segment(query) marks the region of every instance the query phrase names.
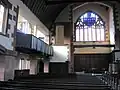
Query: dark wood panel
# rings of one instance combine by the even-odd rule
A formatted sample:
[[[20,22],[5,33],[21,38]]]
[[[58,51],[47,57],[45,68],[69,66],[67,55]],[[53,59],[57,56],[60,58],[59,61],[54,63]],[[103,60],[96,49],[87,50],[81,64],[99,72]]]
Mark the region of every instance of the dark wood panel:
[[[118,30],[116,30],[115,37],[115,41],[117,48],[119,48],[120,50],[120,31]]]
[[[113,44],[109,45],[111,44],[102,45],[96,44],[94,45],[74,45],[74,48],[79,48],[92,47],[115,47],[115,45]]]
[[[78,55],[74,55],[74,71],[77,72],[84,71],[82,70],[90,71],[94,68],[97,70],[101,71],[102,70],[106,69],[107,71],[109,64],[108,66],[109,62],[109,54],[76,54]]]
[[[68,62],[67,61],[65,62],[50,62],[49,65],[49,71],[50,73],[54,73],[61,74],[62,73],[63,74],[68,73]]]
[[[39,73],[43,73],[44,71],[44,65],[43,61],[40,60],[38,63],[39,67]]]

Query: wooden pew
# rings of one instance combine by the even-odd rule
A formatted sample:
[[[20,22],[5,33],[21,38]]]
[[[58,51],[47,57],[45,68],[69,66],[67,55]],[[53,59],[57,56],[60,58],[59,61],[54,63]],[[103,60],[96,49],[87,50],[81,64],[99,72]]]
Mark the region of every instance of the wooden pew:
[[[99,80],[97,77],[89,75],[81,75],[77,76],[71,75],[66,75],[64,78],[64,75],[47,74],[43,74],[39,75],[31,75],[28,77],[21,77],[14,80],[8,81],[0,82],[0,88],[1,88],[0,90],[70,90],[68,89],[73,90],[110,90],[110,87],[109,87]],[[45,77],[49,76],[48,77],[48,78]]]
[[[109,90],[108,87],[109,86],[103,85],[94,85],[90,84],[92,85],[88,84],[90,85],[84,84],[71,84],[73,83],[69,84],[63,84],[57,83],[59,84],[51,83],[45,83],[47,84],[43,83],[44,84],[40,83],[42,84],[37,83],[39,84],[34,83],[36,84],[26,82],[22,83],[18,82],[3,82],[1,85],[5,87],[16,88],[26,89],[31,88],[42,89],[40,88],[44,89],[42,88],[47,89],[73,89],[86,90],[86,89],[93,90],[94,89],[99,90],[97,89],[102,90]]]

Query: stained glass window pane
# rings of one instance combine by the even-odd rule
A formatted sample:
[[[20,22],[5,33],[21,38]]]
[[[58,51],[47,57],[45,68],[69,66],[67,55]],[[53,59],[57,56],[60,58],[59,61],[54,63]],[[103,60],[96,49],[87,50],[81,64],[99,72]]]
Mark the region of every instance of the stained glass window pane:
[[[91,17],[95,17],[96,15],[92,13],[91,12]]]
[[[78,21],[76,25],[79,25],[79,23]]]
[[[100,41],[100,30],[98,29],[96,29],[97,35],[97,41]]]
[[[100,24],[103,24],[102,20],[101,22],[100,20]]]
[[[89,41],[86,39],[88,39],[87,32],[89,30],[85,29],[84,30],[84,37],[85,41]]]
[[[80,37],[79,33],[79,29],[76,29],[76,41],[79,41],[79,35]]]
[[[101,29],[101,41],[104,41],[105,37],[106,36],[102,33],[104,33],[104,29]]]
[[[87,37],[89,37],[89,41],[92,41],[92,32],[91,28],[88,28],[89,32],[89,36]]]
[[[83,29],[80,29],[80,41],[84,41],[83,38]]]
[[[91,11],[89,11],[87,12],[81,16],[77,22],[76,23],[76,27],[80,27],[78,28],[76,28],[76,41],[104,41],[105,39],[105,28],[104,24],[105,24],[102,20],[100,16],[95,13]]]
[[[92,37],[93,41],[96,41],[96,38],[95,29],[92,29],[92,35],[93,39]]]

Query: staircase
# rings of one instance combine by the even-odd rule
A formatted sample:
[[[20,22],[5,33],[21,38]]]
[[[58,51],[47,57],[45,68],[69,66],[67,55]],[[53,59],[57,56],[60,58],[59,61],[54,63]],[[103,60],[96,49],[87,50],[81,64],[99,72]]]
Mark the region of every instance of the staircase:
[[[99,79],[95,76],[89,75],[78,75],[72,74],[64,75],[48,74],[43,74],[41,75],[31,75],[27,77],[23,77],[17,78],[15,80],[0,82],[0,90],[111,90],[110,87],[109,87],[106,85]]]

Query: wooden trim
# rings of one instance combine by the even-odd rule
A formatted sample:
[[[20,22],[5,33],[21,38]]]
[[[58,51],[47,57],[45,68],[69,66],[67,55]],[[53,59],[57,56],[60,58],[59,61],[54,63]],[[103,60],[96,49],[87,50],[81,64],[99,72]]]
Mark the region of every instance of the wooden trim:
[[[74,53],[74,55],[110,55],[110,53],[96,53],[92,54],[94,53],[90,54],[85,53],[87,54],[83,53],[85,54],[79,53]]]
[[[72,46],[75,48],[79,48],[92,47],[115,47],[115,45],[111,45],[107,44],[109,45],[105,44],[107,45],[76,45]]]
[[[120,52],[120,50],[113,50],[112,53],[119,52]]]

